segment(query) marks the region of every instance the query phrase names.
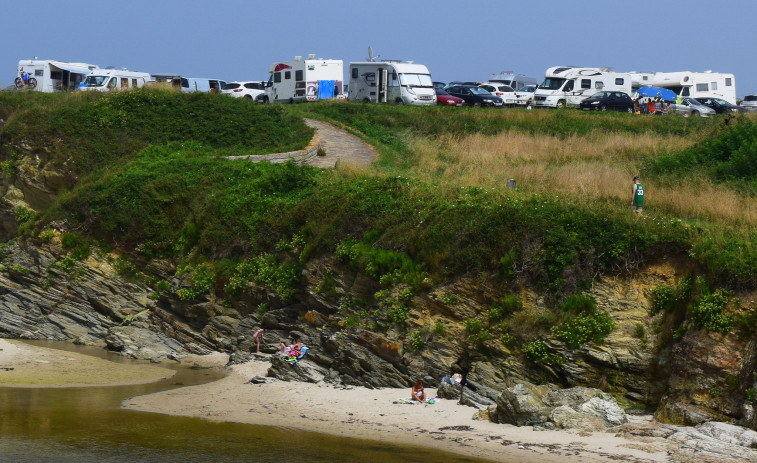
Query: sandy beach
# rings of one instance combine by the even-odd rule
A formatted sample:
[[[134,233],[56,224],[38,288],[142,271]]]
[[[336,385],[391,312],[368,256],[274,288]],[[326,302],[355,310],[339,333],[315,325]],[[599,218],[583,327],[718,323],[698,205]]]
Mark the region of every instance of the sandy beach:
[[[493,461],[546,462],[607,462],[611,461],[662,462],[670,461],[669,446],[664,440],[650,437],[620,437],[617,432],[534,431],[531,427],[519,427],[475,419],[476,409],[442,399],[433,404],[398,404],[398,399],[409,397],[410,389],[373,389],[280,381],[269,377],[261,384],[249,383],[256,376],[265,377],[270,362],[264,355],[255,360],[228,368],[227,376],[216,382],[127,399],[123,404],[123,408],[158,413],[202,417],[215,420],[295,428],[338,435],[429,447]],[[171,376],[173,370],[154,365],[122,364],[84,355],[0,339],[0,386],[33,387],[65,387],[146,383]],[[219,355],[184,358],[183,363],[224,368],[227,356]],[[631,417],[640,425],[651,417]],[[426,388],[429,397],[434,397],[436,389]]]

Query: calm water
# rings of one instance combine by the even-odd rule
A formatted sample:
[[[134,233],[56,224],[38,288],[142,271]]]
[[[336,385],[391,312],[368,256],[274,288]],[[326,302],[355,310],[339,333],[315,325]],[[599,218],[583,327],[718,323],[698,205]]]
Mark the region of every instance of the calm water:
[[[105,387],[69,388],[0,388],[0,462],[74,462],[78,463],[127,462],[185,463],[190,462],[327,462],[332,463],[345,462],[482,462],[476,459],[426,449],[392,445],[369,440],[349,439],[322,434],[281,428],[209,421],[204,419],[161,415],[120,409],[121,402],[127,398],[184,386],[199,384],[219,379],[222,374],[211,370],[195,370],[176,366],[177,374],[166,380],[145,385]],[[35,343],[34,344],[93,355],[122,363],[133,362],[101,349],[62,343]]]

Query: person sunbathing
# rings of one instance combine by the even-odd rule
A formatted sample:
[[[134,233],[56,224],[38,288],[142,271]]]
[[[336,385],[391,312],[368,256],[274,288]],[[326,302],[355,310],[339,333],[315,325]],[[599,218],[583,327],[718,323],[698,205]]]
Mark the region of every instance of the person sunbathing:
[[[423,385],[422,380],[419,379],[413,386],[411,391],[411,395],[412,399],[421,402],[425,402],[426,396]]]

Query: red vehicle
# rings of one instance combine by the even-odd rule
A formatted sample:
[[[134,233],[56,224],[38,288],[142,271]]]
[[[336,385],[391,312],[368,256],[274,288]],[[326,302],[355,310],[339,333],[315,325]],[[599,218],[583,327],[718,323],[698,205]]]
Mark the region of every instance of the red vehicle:
[[[451,95],[444,90],[440,88],[435,89],[436,94],[437,104],[444,106],[462,106],[465,104],[465,100]]]

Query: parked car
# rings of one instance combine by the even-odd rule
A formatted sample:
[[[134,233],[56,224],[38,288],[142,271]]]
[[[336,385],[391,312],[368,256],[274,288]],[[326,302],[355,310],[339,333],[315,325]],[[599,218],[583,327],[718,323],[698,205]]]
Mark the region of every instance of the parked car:
[[[479,86],[494,95],[501,98],[503,100],[503,104],[512,106],[516,104],[516,94],[515,90],[511,87],[505,84],[496,82],[485,82],[479,85]]]
[[[529,107],[533,106],[534,96],[535,90],[536,92],[537,85],[526,85],[517,90],[516,91],[516,105]]]
[[[686,116],[695,116],[708,117],[714,115],[715,111],[711,108],[702,104],[696,99],[689,97],[681,97],[681,103],[672,103],[664,109],[666,114],[678,114]]]
[[[732,104],[723,99],[719,98],[712,98],[714,101],[732,112],[746,112],[749,110],[746,108],[744,108],[740,106]]]
[[[712,109],[718,114],[725,114],[731,112],[730,108],[728,108],[717,102],[714,98],[710,97],[698,97],[696,98],[699,103]]]
[[[609,110],[624,111],[630,113],[634,113],[634,104],[630,96],[624,92],[616,91],[600,91],[588,98],[581,101],[578,107],[583,110],[595,110],[604,111]]]
[[[475,107],[483,106],[502,107],[503,103],[502,99],[475,85],[451,85],[444,89],[453,96],[459,97],[465,101],[467,105]]]
[[[436,94],[437,104],[444,106],[463,106],[466,101],[461,98],[451,95],[440,87],[435,89]]]
[[[742,107],[751,110],[757,110],[757,95],[746,95],[742,101],[740,105]]]
[[[249,81],[247,82],[231,82],[223,86],[221,93],[227,95],[238,98],[244,98],[252,100],[256,100],[257,96],[264,93],[264,82],[258,81]]]

